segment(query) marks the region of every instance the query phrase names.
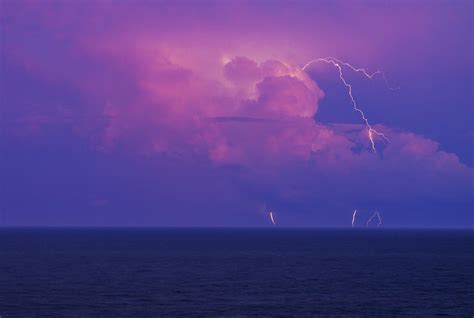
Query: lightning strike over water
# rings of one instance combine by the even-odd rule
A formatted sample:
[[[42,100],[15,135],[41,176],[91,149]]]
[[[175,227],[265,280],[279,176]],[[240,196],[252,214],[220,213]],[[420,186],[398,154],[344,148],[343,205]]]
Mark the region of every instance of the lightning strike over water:
[[[355,223],[355,221],[357,213],[357,209],[355,210],[354,211],[352,217],[352,226],[354,229]]]
[[[388,82],[383,72],[379,70],[373,73],[369,73],[363,68],[358,68],[348,63],[332,57],[328,57],[324,58],[319,58],[311,61],[305,64],[302,68],[303,71],[311,65],[315,63],[323,62],[329,64],[333,66],[338,70],[340,79],[348,91],[348,94],[351,100],[354,110],[359,113],[361,118],[364,122],[367,129],[368,135],[371,145],[372,151],[376,154],[376,150],[374,138],[376,136],[380,137],[387,142],[391,140],[381,132],[374,129],[369,122],[369,121],[362,109],[358,105],[353,95],[352,90],[352,85],[348,83],[344,76],[343,67],[344,66],[358,73],[362,73],[363,75],[369,79],[373,79],[374,75],[379,75],[383,77],[389,89],[393,90],[399,88],[392,88],[388,86]]]
[[[269,216],[271,221],[274,226],[276,225],[276,223],[274,219],[273,214],[272,212],[269,212]]]
[[[380,227],[382,223],[382,218],[379,212],[375,212],[368,220],[366,223],[366,227],[368,227],[373,218],[377,216],[379,223],[378,221],[377,227]]]

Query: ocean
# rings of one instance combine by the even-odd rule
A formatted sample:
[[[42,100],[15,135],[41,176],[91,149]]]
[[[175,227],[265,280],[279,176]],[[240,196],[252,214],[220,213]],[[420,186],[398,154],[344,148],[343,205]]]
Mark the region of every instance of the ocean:
[[[55,228],[2,228],[0,234],[0,318],[27,317],[441,317],[474,317],[474,230],[337,230],[272,228],[266,229],[209,229]]]

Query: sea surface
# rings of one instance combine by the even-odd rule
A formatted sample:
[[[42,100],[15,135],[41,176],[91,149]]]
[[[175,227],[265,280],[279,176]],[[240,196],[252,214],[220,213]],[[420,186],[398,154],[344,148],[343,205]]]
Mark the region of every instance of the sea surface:
[[[0,229],[0,318],[27,317],[437,317],[474,317],[474,231],[420,230],[303,230],[274,228],[270,229],[85,229],[60,228],[45,229]]]

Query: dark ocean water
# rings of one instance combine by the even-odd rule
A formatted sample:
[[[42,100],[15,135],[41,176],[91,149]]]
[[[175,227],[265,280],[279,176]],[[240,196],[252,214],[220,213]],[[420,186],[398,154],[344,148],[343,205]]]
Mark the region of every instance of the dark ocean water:
[[[474,317],[474,231],[384,230],[361,231],[339,230],[289,230],[275,228],[246,230],[166,229],[0,229],[0,314],[1,318],[20,317],[433,317],[437,316]]]

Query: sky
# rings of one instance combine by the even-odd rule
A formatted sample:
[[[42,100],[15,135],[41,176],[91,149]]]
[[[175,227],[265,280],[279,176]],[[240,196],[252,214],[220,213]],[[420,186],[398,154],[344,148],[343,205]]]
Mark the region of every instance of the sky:
[[[473,228],[474,197],[473,124],[473,1],[260,1],[42,1],[4,0],[0,2],[0,40],[1,58],[0,81],[1,130],[0,134],[1,194],[0,226],[125,226],[272,227],[268,212],[272,211],[277,227],[351,227],[353,210],[359,210],[354,226],[364,228],[371,215],[378,210],[383,218],[382,228]],[[315,62],[302,70],[307,61],[330,56],[371,73],[384,70],[370,79],[342,63]],[[362,114],[353,109],[347,86],[340,80],[339,67],[353,97],[372,129],[373,148]],[[375,219],[368,227],[377,227]]]

